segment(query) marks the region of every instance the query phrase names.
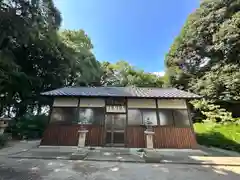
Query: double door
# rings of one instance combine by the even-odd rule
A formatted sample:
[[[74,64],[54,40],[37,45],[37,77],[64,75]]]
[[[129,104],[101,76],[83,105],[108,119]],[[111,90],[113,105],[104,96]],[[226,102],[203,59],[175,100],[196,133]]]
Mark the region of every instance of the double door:
[[[114,113],[112,114],[106,114],[105,121],[106,134],[106,138],[105,143],[106,141],[106,146],[124,146],[125,130],[126,118],[126,114],[120,114]]]

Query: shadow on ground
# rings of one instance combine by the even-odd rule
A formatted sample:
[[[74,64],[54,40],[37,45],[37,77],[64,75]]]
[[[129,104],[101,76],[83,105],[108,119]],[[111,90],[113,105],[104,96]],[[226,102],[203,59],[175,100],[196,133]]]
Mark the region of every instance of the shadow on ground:
[[[204,145],[209,146],[213,146],[229,150],[234,150],[232,151],[240,152],[240,142],[238,143],[227,138],[225,136],[218,132],[206,132],[208,133],[196,134],[198,143]]]

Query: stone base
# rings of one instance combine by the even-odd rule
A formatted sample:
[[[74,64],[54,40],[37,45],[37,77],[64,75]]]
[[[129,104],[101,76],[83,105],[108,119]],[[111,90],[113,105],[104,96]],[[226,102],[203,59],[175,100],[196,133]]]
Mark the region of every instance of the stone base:
[[[76,152],[71,154],[70,159],[73,160],[82,160],[87,156],[89,151],[87,150],[80,150]]]
[[[78,147],[85,147],[86,133],[87,135],[88,130],[80,130],[78,131],[79,133],[79,138],[78,143]]]
[[[144,131],[144,133],[146,136],[146,148],[153,149],[153,138],[154,132],[150,131]]]
[[[162,158],[159,154],[160,153],[153,153],[155,152],[149,153],[147,150],[143,155],[143,159],[144,159],[146,163],[161,163],[159,162],[163,159]]]

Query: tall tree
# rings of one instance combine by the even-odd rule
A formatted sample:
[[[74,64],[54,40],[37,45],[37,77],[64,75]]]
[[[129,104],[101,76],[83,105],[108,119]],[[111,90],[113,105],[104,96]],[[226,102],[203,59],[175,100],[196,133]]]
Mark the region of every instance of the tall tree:
[[[8,1],[1,1],[0,18],[1,33],[0,34],[0,81],[1,113],[10,107],[17,112],[17,116],[21,116],[28,111],[32,111],[37,108],[39,113],[41,110],[41,106],[50,103],[49,101],[40,95],[41,92],[69,85],[93,85],[100,82],[101,74],[100,62],[96,61],[95,57],[91,51],[93,47],[90,39],[83,30],[75,31],[71,31],[67,30],[59,32],[58,30],[61,19],[60,14],[54,5],[52,0],[23,0],[25,1],[14,0]]]
[[[167,68],[168,81],[170,85],[193,91],[204,96],[218,100],[226,100],[234,101],[240,99],[240,95],[238,90],[240,86],[240,76],[239,72],[240,64],[240,0],[203,0],[199,8],[189,16],[179,36],[176,38],[167,55],[165,61]]]
[[[39,0],[26,0],[22,1],[16,0],[6,0],[0,2],[0,28],[1,30],[0,37],[0,92],[2,101],[1,102],[1,112],[5,106],[12,106],[13,103],[17,108],[17,113],[21,114],[25,112],[27,108],[27,104],[33,103],[33,97],[37,90],[42,88],[37,88],[43,86],[39,81],[40,74],[46,74],[47,70],[41,65],[52,60],[48,60],[43,56],[44,52],[48,54],[56,47],[51,47],[52,41],[56,42],[55,35],[60,25],[61,19],[60,14],[51,0],[47,0],[43,1]],[[51,68],[48,72],[52,72]]]
[[[100,83],[100,63],[97,62],[91,50],[93,47],[90,40],[82,30],[76,31],[65,31],[58,33],[59,25],[60,27],[61,17],[52,0],[25,0],[23,1],[15,0],[0,1],[0,24],[1,28],[0,39],[0,82],[1,112],[10,107],[15,110],[18,117],[24,114],[30,109],[31,111],[38,106],[39,113],[42,105],[50,103],[48,100],[40,96],[40,92],[68,85],[73,85],[77,84],[86,85],[90,85],[96,81]]]
[[[92,52],[93,46],[91,40],[83,30],[65,30],[60,32],[60,35],[61,39],[68,48],[66,51],[71,58],[72,59],[71,68],[67,82],[67,85],[85,85],[83,86],[99,85],[102,71],[99,63]]]

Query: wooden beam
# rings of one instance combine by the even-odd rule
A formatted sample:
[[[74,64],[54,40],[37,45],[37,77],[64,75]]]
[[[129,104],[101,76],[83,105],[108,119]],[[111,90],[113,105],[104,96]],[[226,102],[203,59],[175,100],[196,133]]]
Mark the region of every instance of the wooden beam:
[[[51,103],[50,108],[50,109],[48,117],[48,125],[50,123],[51,119],[51,118],[53,107],[54,97]]]
[[[75,119],[76,125],[77,123],[80,118],[80,113],[79,115],[80,109],[80,98],[78,98],[78,103],[76,108],[77,108],[75,116]]]
[[[160,119],[159,113],[158,109],[159,111],[158,106],[158,99],[155,99],[156,103],[156,107],[157,119],[157,125],[160,126]]]
[[[190,107],[189,103],[186,99],[187,113],[188,111],[188,117],[190,124],[191,130],[192,128],[192,133],[194,134],[195,140],[196,138],[196,132],[195,134],[193,123],[191,114],[190,110],[189,106]]]
[[[104,109],[104,115],[105,113],[104,118],[103,126],[104,128],[104,133],[102,133],[102,136],[103,140],[102,138],[103,146],[107,145],[106,144],[106,138],[107,134],[106,121],[106,112],[107,100],[105,97],[104,99],[105,104]]]
[[[128,145],[127,131],[128,123],[128,100],[129,99],[125,98],[125,103],[126,115],[126,119],[124,133],[124,146],[127,147]]]

